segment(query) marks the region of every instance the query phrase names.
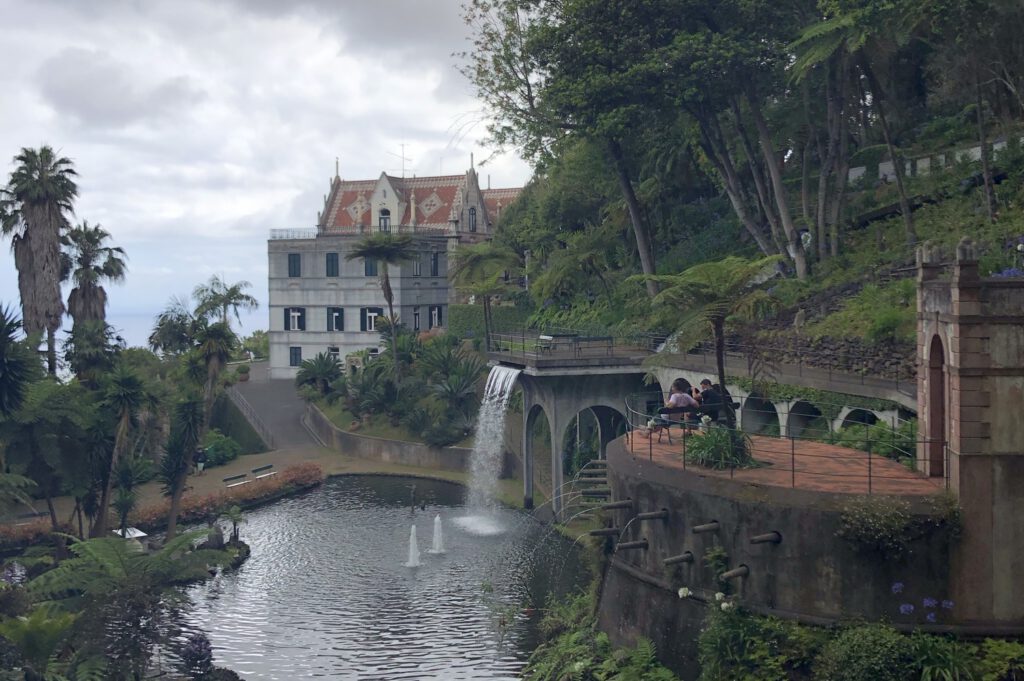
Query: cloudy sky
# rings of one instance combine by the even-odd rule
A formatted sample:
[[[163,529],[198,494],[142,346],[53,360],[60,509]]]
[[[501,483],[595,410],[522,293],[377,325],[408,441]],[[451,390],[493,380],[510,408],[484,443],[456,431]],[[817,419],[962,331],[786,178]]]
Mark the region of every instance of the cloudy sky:
[[[0,0],[0,180],[6,182],[12,158],[21,147],[49,144],[73,160],[80,175],[76,219],[102,224],[130,256],[127,284],[110,289],[109,319],[131,342],[142,343],[148,323],[172,294],[183,295],[212,274],[252,281],[254,296],[266,300],[266,240],[269,229],[312,227],[338,156],[343,179],[375,178],[382,170],[399,175],[404,142],[407,174],[456,174],[467,169],[472,151],[478,162],[492,153],[481,145],[486,132],[470,84],[458,73],[452,53],[468,49],[467,30],[460,17],[459,0],[246,0],[104,0]],[[522,185],[529,177],[529,168],[512,154],[493,157],[479,172],[496,187]],[[0,246],[0,303],[17,303],[16,273],[6,240]],[[245,331],[266,326],[265,310],[246,320]]]

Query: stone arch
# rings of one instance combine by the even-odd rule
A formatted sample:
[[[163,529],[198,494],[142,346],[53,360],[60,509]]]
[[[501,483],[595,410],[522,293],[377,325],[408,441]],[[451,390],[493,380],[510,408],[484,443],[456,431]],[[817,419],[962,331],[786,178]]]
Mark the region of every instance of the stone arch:
[[[868,409],[844,407],[840,412],[836,420],[836,430],[857,425],[862,425],[866,427],[872,426],[879,421],[878,416],[872,411]]]
[[[747,433],[754,434],[766,433],[776,435],[780,433],[781,420],[777,409],[774,403],[755,393],[750,393],[742,402],[739,412],[739,422],[742,430]]]
[[[789,437],[808,437],[816,433],[814,428],[815,424],[823,423],[823,414],[817,406],[806,400],[797,400],[790,406],[787,418],[786,431]],[[812,432],[807,432],[810,426]],[[824,428],[827,429],[827,423]]]
[[[926,457],[926,469],[929,476],[943,477],[945,473],[945,453],[947,434],[947,402],[948,396],[946,362],[946,356],[941,337],[936,333],[929,344],[927,370],[927,408]]]
[[[533,508],[534,489],[538,488],[550,497],[552,481],[551,476],[550,430],[551,426],[550,417],[542,404],[534,403],[525,413],[523,419],[523,438],[522,445],[523,459],[524,505],[527,509]],[[543,419],[543,426],[538,423],[539,419]],[[540,440],[535,444],[535,439]]]

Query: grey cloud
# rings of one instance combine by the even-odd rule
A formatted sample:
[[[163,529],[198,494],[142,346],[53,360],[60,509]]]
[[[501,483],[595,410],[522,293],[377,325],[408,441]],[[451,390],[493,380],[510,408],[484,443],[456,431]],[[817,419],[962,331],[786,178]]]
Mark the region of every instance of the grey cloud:
[[[155,84],[146,82],[143,74],[134,72],[129,65],[114,58],[104,51],[71,47],[63,50],[43,63],[38,72],[40,91],[45,101],[59,113],[69,115],[85,126],[100,128],[116,128],[147,119],[154,120],[166,118],[203,99],[204,93],[194,85],[187,76],[177,76]]]

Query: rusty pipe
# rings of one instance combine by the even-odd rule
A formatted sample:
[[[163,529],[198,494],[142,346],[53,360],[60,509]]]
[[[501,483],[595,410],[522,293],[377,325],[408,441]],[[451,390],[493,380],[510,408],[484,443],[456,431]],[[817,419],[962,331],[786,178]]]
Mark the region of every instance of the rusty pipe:
[[[719,580],[723,581],[749,576],[749,569],[747,565],[743,564],[738,567],[728,571],[724,572],[719,575]]]
[[[772,531],[767,533],[756,535],[750,538],[750,543],[753,544],[767,543],[778,544],[782,542],[782,536],[780,532],[776,531]]]
[[[690,551],[685,551],[684,553],[679,555],[670,557],[663,560],[664,566],[686,563],[694,563],[694,554]]]
[[[611,510],[632,508],[634,504],[631,498],[626,499],[607,503],[600,505],[601,510]]]
[[[616,551],[634,549],[648,549],[648,543],[646,539],[642,539],[637,541],[623,542],[616,544]]]
[[[589,533],[590,536],[619,536],[621,533],[621,528],[613,527],[609,528],[603,528],[592,530]]]
[[[663,508],[657,511],[646,512],[637,514],[634,519],[642,521],[647,520],[667,519],[669,516],[669,511]]]
[[[694,534],[699,534],[713,532],[717,532],[720,528],[720,523],[717,521],[713,521],[708,523],[695,526],[691,529]]]

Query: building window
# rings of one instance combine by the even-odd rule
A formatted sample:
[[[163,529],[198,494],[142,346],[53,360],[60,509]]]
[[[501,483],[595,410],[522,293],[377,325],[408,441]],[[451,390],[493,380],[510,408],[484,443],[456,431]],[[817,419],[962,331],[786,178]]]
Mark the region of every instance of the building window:
[[[378,276],[378,264],[377,260],[368,258],[364,260],[364,272],[365,276]]]
[[[306,330],[305,308],[284,308],[284,331],[302,331]]]
[[[330,357],[336,361],[340,361],[341,358],[340,353],[340,348],[337,346],[328,346],[327,353]]]
[[[344,331],[344,321],[343,308],[337,307],[327,307],[327,331]]]
[[[421,327],[420,316],[420,312],[418,307],[413,307],[413,331],[419,331]]]
[[[477,232],[477,213],[475,207],[470,207],[468,212],[469,228],[469,232]]]
[[[367,307],[360,309],[360,330],[369,332],[376,331],[376,318],[383,316],[383,309],[378,307]]]
[[[339,276],[339,260],[338,253],[326,253],[326,277],[335,277]]]
[[[302,364],[302,349],[298,346],[291,346],[289,349],[289,366],[298,367]]]
[[[442,312],[442,306],[430,306],[429,310],[430,318],[430,328],[439,327],[443,325]]]
[[[435,277],[439,276],[439,253],[434,251],[431,255],[431,276]]]
[[[301,255],[297,253],[290,253],[288,256],[288,277],[301,277]]]
[[[422,265],[421,258],[418,253],[413,261],[413,276],[417,277],[421,276],[422,272]]]
[[[390,226],[390,211],[387,209],[380,209],[379,214],[379,231],[383,233],[388,233],[391,231]]]

